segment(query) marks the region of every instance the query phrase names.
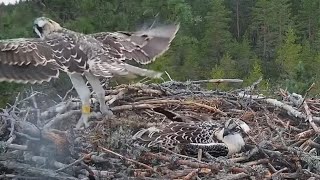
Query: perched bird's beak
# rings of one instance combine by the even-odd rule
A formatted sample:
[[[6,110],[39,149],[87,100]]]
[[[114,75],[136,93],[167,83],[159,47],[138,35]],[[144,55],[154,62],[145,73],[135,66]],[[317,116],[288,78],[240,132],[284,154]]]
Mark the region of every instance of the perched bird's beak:
[[[231,132],[228,128],[224,128],[223,137],[229,135]]]

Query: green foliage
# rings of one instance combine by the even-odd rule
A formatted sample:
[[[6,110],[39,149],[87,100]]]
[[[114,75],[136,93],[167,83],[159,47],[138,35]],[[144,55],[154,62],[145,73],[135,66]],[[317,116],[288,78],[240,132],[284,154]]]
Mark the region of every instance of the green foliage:
[[[238,41],[233,41],[235,42],[231,43],[231,47],[229,51],[231,56],[232,56],[232,59],[234,59],[236,66],[235,64],[235,69],[237,72],[238,78],[245,78],[251,70],[252,69],[252,65],[255,59],[255,56],[251,49],[250,43],[248,39],[249,38],[244,37],[240,42]]]
[[[227,10],[222,0],[212,0],[211,10],[205,15],[204,20],[206,25],[204,31],[204,38],[199,42],[201,42],[200,46],[202,47],[203,55],[202,60],[201,58],[200,63],[205,69],[203,70],[210,71],[211,67],[219,63],[219,61],[227,50],[231,41],[231,34],[228,30],[230,21],[229,15],[230,17],[230,11]]]
[[[248,86],[249,85],[253,83],[259,79],[261,77],[263,77],[262,69],[258,59],[255,60],[257,61],[254,61],[253,67],[249,75],[246,80]]]
[[[300,60],[300,53],[302,48],[300,44],[297,44],[297,37],[294,32],[293,29],[289,29],[286,35],[285,39],[283,43],[280,47],[277,52],[277,56],[276,60],[275,60],[282,74],[286,77],[290,77],[294,75],[296,73],[294,69],[296,67]]]
[[[299,9],[299,13],[297,13],[297,18],[298,18],[297,22],[299,33],[301,37],[306,38],[311,41],[314,41],[317,34],[319,30],[320,24],[320,23],[319,19],[315,18],[320,16],[320,1],[316,0],[301,0],[301,9]]]
[[[222,58],[220,61],[220,65],[216,65],[212,70],[211,75],[212,73],[212,78],[218,79],[229,78],[227,79],[237,78],[238,76],[236,68],[236,63],[228,53],[226,53]],[[219,88],[224,90],[228,89],[228,85],[226,84],[222,84],[218,86],[220,87]]]
[[[259,83],[258,88],[258,89],[263,90],[268,90],[269,86],[268,81],[265,79],[264,79],[262,70],[261,65],[261,60],[257,58],[255,59],[254,60],[252,69],[249,74],[249,75],[245,80],[246,87],[251,85],[255,82],[260,78],[262,78],[262,81]]]
[[[296,76],[295,82],[299,84],[298,88],[303,90],[306,91],[312,83],[316,83],[310,94],[318,94],[320,89],[320,75],[318,71],[320,67],[320,55],[318,50],[317,52],[317,48],[311,46],[313,45],[310,45],[315,43],[313,43],[308,41],[304,41],[300,55],[300,60],[299,64],[296,68],[295,76]]]
[[[252,23],[250,26],[250,33],[253,38],[253,48],[256,53],[262,60],[263,71],[266,75],[266,77],[270,77],[276,79],[279,75],[276,67],[274,62],[276,55],[276,48],[282,43],[285,32],[294,24],[291,13],[290,9],[291,5],[291,1],[287,0],[257,0],[252,12]]]
[[[91,33],[95,32],[95,28],[93,24],[93,22],[89,21],[91,20],[85,17],[81,17],[79,18],[75,21],[68,22],[64,24],[64,26],[70,29],[74,29],[76,31],[84,33]]]
[[[20,85],[20,84],[4,82],[1,82],[0,85],[0,108],[4,108],[7,104],[8,103],[13,103],[11,102],[15,99],[14,98],[22,88],[23,86]]]
[[[298,93],[302,94],[305,93],[312,83],[308,77],[307,79],[307,72],[304,65],[302,61],[299,61],[299,62],[295,68],[295,70],[294,68],[295,74],[290,78],[286,79],[286,87],[287,87],[289,91]]]
[[[276,61],[280,68],[284,71],[281,75],[285,78],[285,84],[288,90],[299,93],[304,93],[310,86],[314,82],[318,81],[319,77],[317,70],[319,69],[319,65],[320,61],[317,58],[315,50],[311,47],[309,42],[305,41],[303,45],[297,44],[297,37],[291,28],[286,34],[286,38],[283,44],[279,49],[277,53],[278,55]],[[315,86],[318,88],[318,85]]]
[[[220,61],[220,65],[221,69],[224,69],[225,73],[225,74],[227,77],[225,78],[235,78],[239,77],[238,74],[238,72],[236,66],[237,65],[235,60],[233,60],[231,56],[230,57],[229,53],[226,53],[222,58]]]

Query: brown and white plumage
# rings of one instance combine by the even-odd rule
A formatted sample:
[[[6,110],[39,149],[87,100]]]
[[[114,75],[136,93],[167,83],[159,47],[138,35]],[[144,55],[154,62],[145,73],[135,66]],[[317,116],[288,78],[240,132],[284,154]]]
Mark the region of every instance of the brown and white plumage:
[[[57,22],[45,17],[41,17],[34,20],[34,31],[38,34],[39,38],[28,38],[20,39],[0,40],[0,81],[5,81],[21,83],[41,83],[45,81],[49,81],[53,78],[58,78],[61,71],[68,73],[73,84],[81,99],[84,109],[89,106],[89,100],[90,92],[82,77],[84,75],[96,93],[100,103],[100,109],[102,113],[112,115],[104,100],[104,91],[98,78],[101,77],[110,78],[114,76],[124,76],[132,74],[142,76],[146,76],[154,78],[159,78],[161,73],[150,70],[144,69],[130,65],[124,60],[134,60],[141,64],[147,64],[153,61],[157,57],[164,53],[169,47],[179,28],[179,25],[170,25],[158,28],[135,32],[104,32],[93,34],[83,34],[66,29],[60,26]],[[87,126],[88,113],[82,113],[82,121],[78,123],[77,127],[81,127],[83,121]]]
[[[175,34],[179,28],[179,25],[169,25],[163,26],[158,28],[135,32],[112,32],[114,33],[106,32],[98,33],[91,35],[96,39],[103,43],[105,47],[109,49],[112,54],[119,54],[114,52],[120,52],[124,57],[122,58],[133,60],[141,64],[148,64],[152,62],[159,56],[163,54],[169,47],[170,42],[173,40],[174,36],[167,36]]]
[[[233,154],[239,152],[245,144],[242,136],[242,132],[248,132],[250,129],[248,125],[242,121],[230,119],[223,125],[213,121],[203,122],[190,123],[180,122],[173,122],[163,127],[153,127],[146,129],[142,129],[133,135],[133,139],[136,140],[137,144],[147,147],[163,147],[167,148],[172,149],[179,147],[178,149],[182,149],[187,152],[191,152],[195,153],[200,148],[204,150],[209,152],[212,156],[223,156]]]

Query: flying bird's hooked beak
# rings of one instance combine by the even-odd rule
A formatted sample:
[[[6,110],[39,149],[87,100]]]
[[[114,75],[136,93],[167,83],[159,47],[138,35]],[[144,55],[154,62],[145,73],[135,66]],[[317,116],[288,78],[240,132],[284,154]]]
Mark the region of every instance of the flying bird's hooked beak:
[[[41,30],[42,28],[37,25],[34,25],[33,27],[33,31],[36,33],[39,38],[43,39],[43,36]]]

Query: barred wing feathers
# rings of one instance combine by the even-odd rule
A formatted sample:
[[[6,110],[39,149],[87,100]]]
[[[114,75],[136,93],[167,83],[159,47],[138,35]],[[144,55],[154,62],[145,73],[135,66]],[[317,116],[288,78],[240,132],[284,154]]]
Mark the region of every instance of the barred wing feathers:
[[[109,49],[110,54],[113,54],[113,56],[123,60],[127,59],[130,60],[134,60],[141,64],[148,64],[154,61],[158,57],[167,51],[179,28],[179,24],[175,25],[168,25],[142,31],[132,32],[125,32],[121,31],[117,32],[103,32],[90,35],[104,44],[104,46]]]
[[[46,46],[42,42],[37,39],[13,39],[11,40],[6,40],[0,41],[0,81],[5,81],[22,83],[26,83],[28,82],[33,83],[47,81],[54,77],[57,77],[59,74],[58,68],[55,64],[51,59],[50,51],[51,49]]]
[[[156,147],[163,147],[173,149],[179,146],[183,147],[187,152],[192,153],[196,153],[199,148],[207,151],[214,156],[228,155],[228,147],[223,143],[216,138],[214,134],[216,130],[220,127],[218,124],[211,122],[191,123],[177,122],[173,122],[168,125],[164,127],[160,128],[152,127],[147,129],[143,129],[136,133],[132,138],[137,141],[137,144],[151,148]]]
[[[66,35],[62,36],[58,36],[50,40],[43,40],[35,38],[25,39],[24,38],[18,39],[0,40],[0,81],[5,81],[21,83],[41,83],[44,81],[49,81],[53,78],[57,78],[59,75],[59,70],[70,72],[77,72],[81,73],[88,69],[87,61],[87,57],[80,49],[78,45],[72,44],[71,38]]]
[[[33,83],[31,84],[37,83],[41,83],[45,81],[49,82],[52,78],[56,78],[59,76],[59,72],[55,67],[51,68],[48,64],[48,66],[44,66],[38,65],[39,66],[29,65],[24,65],[26,64],[20,65],[14,65],[2,64],[1,62],[0,67],[0,82],[5,81],[9,82],[24,83]]]

